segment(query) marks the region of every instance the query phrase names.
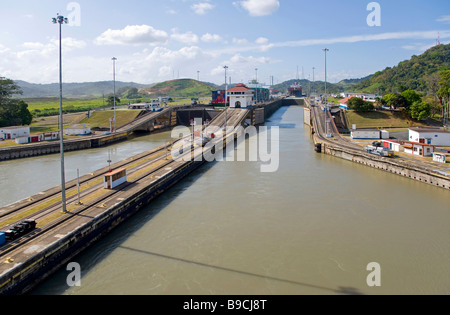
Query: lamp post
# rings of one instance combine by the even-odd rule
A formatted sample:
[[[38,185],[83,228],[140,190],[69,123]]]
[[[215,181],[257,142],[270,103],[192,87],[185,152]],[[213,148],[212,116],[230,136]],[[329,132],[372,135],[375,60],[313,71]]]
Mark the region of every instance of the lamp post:
[[[325,127],[326,137],[329,137],[330,135],[328,129],[328,125],[327,120],[328,116],[327,114],[328,110],[327,91],[327,62],[326,55],[329,50],[329,49],[326,48],[322,50],[325,52],[325,112],[324,110],[325,118]]]
[[[114,94],[114,127],[113,131],[115,132],[116,130],[116,94],[115,77],[115,63],[117,59],[118,58],[114,57],[112,58],[113,62],[113,76]]]
[[[256,94],[256,103],[258,103],[258,78],[257,74],[258,68],[255,68],[256,77],[255,78]]]
[[[313,92],[314,94],[314,90],[315,78],[315,67],[311,68],[313,69]]]
[[[62,99],[62,37],[61,33],[62,29],[62,24],[68,24],[68,19],[58,13],[56,18],[52,18],[52,22],[55,24],[59,24],[59,74],[60,96],[60,117],[59,121],[60,133],[60,144],[61,166],[61,181],[62,201],[63,213],[67,212],[66,209],[66,203],[65,182],[64,159],[64,153],[63,130],[63,122]]]
[[[330,49],[325,48],[325,49],[322,50],[325,52],[325,101],[327,105],[327,62],[326,55],[329,50]]]
[[[227,87],[228,89],[227,84],[227,72],[228,66],[224,66],[225,72],[225,129],[226,131],[227,121]]]

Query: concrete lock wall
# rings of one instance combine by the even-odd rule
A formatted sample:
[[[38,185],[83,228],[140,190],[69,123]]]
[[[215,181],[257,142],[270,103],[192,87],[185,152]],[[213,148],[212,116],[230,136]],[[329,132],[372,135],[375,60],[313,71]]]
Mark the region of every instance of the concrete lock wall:
[[[359,153],[333,146],[323,144],[322,147],[324,153],[347,160],[382,170],[399,175],[425,183],[440,187],[446,189],[450,189],[450,179],[444,177],[438,174],[434,174],[425,170],[417,169],[411,166],[402,165],[398,164],[394,161],[384,160],[375,156],[367,156],[363,153]]]

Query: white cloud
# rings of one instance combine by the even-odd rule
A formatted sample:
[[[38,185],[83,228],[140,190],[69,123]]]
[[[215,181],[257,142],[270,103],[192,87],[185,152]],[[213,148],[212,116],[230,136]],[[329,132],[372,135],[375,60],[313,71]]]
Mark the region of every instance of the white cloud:
[[[171,38],[182,43],[186,44],[191,45],[195,44],[199,42],[199,38],[197,35],[190,31],[185,33],[177,33],[176,29],[171,30],[174,32],[171,36]]]
[[[206,2],[202,2],[202,3],[193,4],[191,7],[194,12],[199,15],[203,15],[207,13],[207,11],[212,10],[214,7],[215,6],[210,3]]]
[[[234,2],[233,4],[241,7],[248,11],[251,16],[263,16],[270,15],[277,11],[280,6],[280,4],[278,0],[242,0],[244,1]]]
[[[446,24],[450,24],[450,15],[445,15],[440,17],[435,21],[441,22]]]
[[[265,57],[254,58],[253,56],[245,57],[239,54],[236,54],[231,58],[229,63],[235,65],[244,65],[242,64],[257,65],[268,64],[271,62],[271,58]]]
[[[130,26],[130,25],[121,30],[115,30],[109,29],[100,35],[94,42],[98,45],[109,45],[150,44],[154,45],[158,44],[163,43],[168,39],[168,34],[164,31],[155,29],[151,26],[145,25],[136,25]]]
[[[218,42],[222,41],[222,39],[220,35],[207,33],[201,37],[201,41],[211,43]]]
[[[260,37],[254,42],[261,45],[266,45],[269,41],[268,39],[263,37]]]
[[[402,46],[403,49],[417,51],[425,51],[434,46],[435,46],[434,42],[433,44],[426,43],[428,44],[421,43],[417,43],[417,44],[406,45]]]
[[[323,39],[314,39],[294,41],[290,41],[273,44],[274,47],[298,47],[305,46],[322,45],[326,45],[344,43],[353,43],[371,41],[393,40],[396,39],[436,39],[439,32],[441,38],[450,38],[450,31],[418,31],[414,32],[400,32],[384,33],[369,35],[359,35],[342,37]]]
[[[247,44],[248,42],[248,40],[247,39],[243,39],[233,38],[232,40],[234,44],[243,45],[243,44]]]

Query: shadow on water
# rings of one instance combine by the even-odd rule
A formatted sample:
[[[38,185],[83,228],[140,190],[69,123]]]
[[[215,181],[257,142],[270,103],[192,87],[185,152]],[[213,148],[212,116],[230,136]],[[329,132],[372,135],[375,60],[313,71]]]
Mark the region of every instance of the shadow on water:
[[[350,295],[363,295],[358,289],[350,287],[338,287],[338,289],[334,289],[330,288],[307,283],[287,279],[283,279],[271,276],[258,274],[246,271],[238,270],[220,266],[199,262],[181,258],[174,257],[162,254],[138,249],[124,246],[118,246],[121,248],[127,250],[136,252],[142,254],[150,255],[156,257],[167,259],[199,266],[223,271],[235,273],[247,276],[256,277],[261,279],[274,281],[306,287],[314,289],[318,289],[323,290],[329,293],[341,294]]]

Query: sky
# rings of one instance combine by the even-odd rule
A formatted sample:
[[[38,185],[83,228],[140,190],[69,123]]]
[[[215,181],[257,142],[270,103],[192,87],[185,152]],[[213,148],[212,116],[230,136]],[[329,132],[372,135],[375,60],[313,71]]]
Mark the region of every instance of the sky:
[[[226,77],[234,83],[246,83],[254,79],[266,84],[277,84],[294,78],[325,81],[334,83],[344,79],[364,77],[420,54],[437,43],[438,36],[441,44],[450,44],[450,0],[382,0],[378,1],[362,0],[120,0],[20,0],[10,1],[0,0],[0,76],[32,83],[59,83],[59,27],[51,22],[59,14],[69,18],[69,24],[62,25],[63,59],[63,82],[80,82],[112,81],[114,77],[113,57],[117,58],[115,65],[115,80],[149,84],[175,79],[189,78],[221,85],[225,80],[224,66],[228,66]]]

